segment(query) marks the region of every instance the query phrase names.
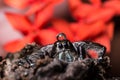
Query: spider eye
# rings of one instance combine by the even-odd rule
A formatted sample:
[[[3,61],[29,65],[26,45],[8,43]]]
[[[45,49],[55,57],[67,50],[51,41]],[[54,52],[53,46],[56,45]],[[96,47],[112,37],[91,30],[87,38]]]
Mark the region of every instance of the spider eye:
[[[63,46],[66,48],[68,48],[68,44],[66,43],[67,42],[63,43]]]
[[[60,49],[64,47],[63,46],[60,42],[58,45],[58,49],[59,47]]]

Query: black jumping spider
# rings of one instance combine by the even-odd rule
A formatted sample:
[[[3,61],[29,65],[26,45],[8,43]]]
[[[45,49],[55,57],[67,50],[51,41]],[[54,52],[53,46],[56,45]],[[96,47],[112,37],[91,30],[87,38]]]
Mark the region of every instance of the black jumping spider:
[[[100,60],[98,59],[102,59],[106,51],[106,48],[104,46],[97,43],[86,41],[73,42],[73,43],[69,41],[64,33],[59,33],[61,34],[58,34],[56,38],[57,38],[57,40],[54,44],[48,45],[44,47],[43,47],[39,50],[41,54],[42,53],[44,55],[48,54],[50,58],[53,58],[61,60],[68,62],[72,62],[81,59],[79,60],[87,58],[88,56],[88,58],[92,58],[92,55],[89,54],[89,50],[91,50],[95,51],[95,52],[98,57],[97,59]]]

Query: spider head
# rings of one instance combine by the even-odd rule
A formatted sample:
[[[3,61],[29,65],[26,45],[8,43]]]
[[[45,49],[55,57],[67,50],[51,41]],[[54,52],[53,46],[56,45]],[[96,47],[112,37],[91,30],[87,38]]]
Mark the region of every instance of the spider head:
[[[69,41],[64,33],[59,33],[61,34],[58,34],[56,38],[57,38],[57,41],[54,43],[52,51],[53,57],[57,58],[57,59],[69,62],[72,62],[74,59],[75,52],[76,52],[72,43]]]

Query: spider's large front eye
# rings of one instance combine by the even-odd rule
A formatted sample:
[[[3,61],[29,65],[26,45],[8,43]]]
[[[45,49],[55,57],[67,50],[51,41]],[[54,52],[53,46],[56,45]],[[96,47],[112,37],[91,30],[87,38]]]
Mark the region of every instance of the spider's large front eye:
[[[59,43],[58,46],[58,48],[62,49],[63,47],[63,45]]]
[[[68,48],[68,44],[65,42],[64,41],[63,46],[66,48]]]

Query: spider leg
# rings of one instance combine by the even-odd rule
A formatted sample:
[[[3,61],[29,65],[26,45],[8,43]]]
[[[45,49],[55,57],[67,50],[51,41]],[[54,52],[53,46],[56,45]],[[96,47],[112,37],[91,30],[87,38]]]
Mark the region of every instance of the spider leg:
[[[78,56],[79,54],[78,58],[81,60],[82,60],[86,57],[86,53],[84,48],[83,47],[85,43],[86,42],[80,42],[82,41],[78,42],[74,42],[73,44],[75,48],[75,51],[76,49]]]
[[[45,46],[41,48],[38,52],[40,54],[45,56],[46,55],[50,57],[54,57],[52,56],[52,52],[53,44],[52,44]]]
[[[92,50],[95,51],[98,56],[98,59],[102,59],[106,51],[106,48],[102,45],[98,43],[91,42],[87,41],[82,41],[84,42],[77,42],[73,43],[76,48],[77,48],[77,52],[78,52],[80,56],[79,55],[80,59],[82,59],[86,58],[86,54],[89,58],[92,58],[92,56],[87,53],[89,53],[88,50]]]
[[[98,43],[90,42],[85,42],[84,49],[85,47],[85,51],[90,50],[94,50],[98,55],[98,59],[102,59],[106,51],[106,47],[105,47],[102,45]]]

